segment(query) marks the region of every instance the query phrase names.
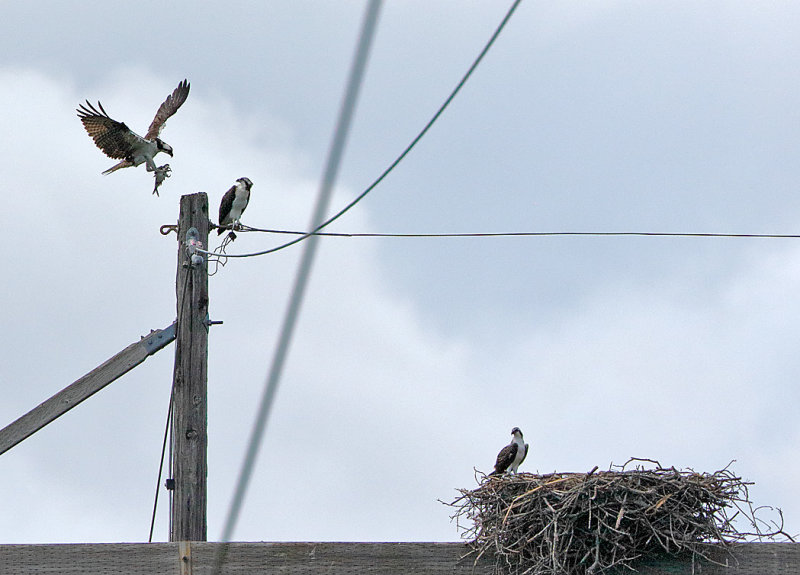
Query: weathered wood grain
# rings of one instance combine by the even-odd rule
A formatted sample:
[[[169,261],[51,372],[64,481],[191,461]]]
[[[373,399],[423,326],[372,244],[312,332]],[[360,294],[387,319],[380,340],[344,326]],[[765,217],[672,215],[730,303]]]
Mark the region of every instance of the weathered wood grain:
[[[197,229],[203,250],[208,248],[209,219],[208,214],[208,196],[204,193],[182,196],[180,206],[176,284],[177,308],[176,350],[173,385],[173,459],[174,485],[170,541],[205,541],[207,537],[206,501],[207,479],[207,383],[208,327],[205,322],[208,314],[208,269],[207,258],[199,265],[192,267],[185,243],[187,231],[191,228]]]
[[[485,557],[474,565],[471,557],[463,558],[469,549],[462,543],[346,543],[324,542],[290,543],[238,543],[230,543],[227,558],[220,575],[398,575],[411,573],[437,575],[489,575],[492,569],[491,560]],[[135,544],[0,545],[0,575],[40,575],[57,573],[61,575],[179,575],[183,572],[193,575],[211,575],[214,562],[220,543],[200,542],[174,543]],[[672,558],[653,560],[636,565],[637,571],[648,575],[800,575],[800,545],[791,543],[749,543],[736,546],[731,556],[727,550],[717,547],[712,550],[712,558],[723,565]],[[191,560],[182,561],[188,550]]]
[[[493,565],[484,559],[476,565],[472,556],[463,557],[470,552],[466,545],[459,543],[353,543],[333,542],[267,543],[230,543],[219,575],[261,574],[310,575],[396,575],[420,573],[435,575],[490,575]],[[214,562],[221,543],[193,544],[194,575],[214,575]]]
[[[0,432],[0,455],[8,450],[108,385],[141,363],[148,357],[171,342],[175,339],[173,326],[169,326],[163,330],[156,330],[126,348],[64,389],[42,403],[4,428]]]
[[[71,544],[49,545],[0,545],[0,574],[5,575],[95,575],[106,574],[125,575],[179,575],[178,544],[161,543],[159,544]]]

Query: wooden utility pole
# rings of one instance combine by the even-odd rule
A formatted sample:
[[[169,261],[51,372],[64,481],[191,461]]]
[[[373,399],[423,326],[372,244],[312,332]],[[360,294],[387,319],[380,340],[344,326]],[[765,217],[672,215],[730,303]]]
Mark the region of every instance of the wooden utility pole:
[[[208,338],[208,271],[207,258],[203,256],[192,258],[190,244],[207,250],[209,229],[208,198],[204,192],[181,197],[178,236],[179,241],[176,285],[177,299],[177,321],[173,392],[172,459],[173,486],[170,531],[170,541],[207,541],[207,370]]]

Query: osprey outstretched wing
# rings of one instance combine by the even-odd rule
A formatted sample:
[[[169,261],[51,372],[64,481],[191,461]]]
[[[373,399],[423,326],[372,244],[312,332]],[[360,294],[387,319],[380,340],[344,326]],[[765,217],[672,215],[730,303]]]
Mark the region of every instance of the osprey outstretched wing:
[[[99,110],[87,101],[85,105],[80,105],[79,116],[87,132],[101,150],[108,156],[115,159],[126,158],[134,147],[141,144],[142,139],[128,128],[124,123],[118,122],[109,117],[98,101]]]
[[[145,139],[152,140],[158,137],[168,118],[175,114],[175,113],[187,99],[189,92],[190,86],[185,78],[160,106],[155,116],[148,129]]]
[[[102,173],[108,174],[120,169],[145,163],[148,172],[154,172],[155,180],[154,194],[158,195],[158,187],[171,172],[169,165],[156,166],[153,157],[161,151],[173,156],[173,148],[158,137],[168,118],[172,116],[187,99],[190,87],[188,81],[184,79],[160,106],[144,138],[134,132],[124,123],[116,121],[108,115],[98,100],[97,108],[88,101],[77,108],[78,115],[86,130],[97,146],[108,156],[121,161]]]

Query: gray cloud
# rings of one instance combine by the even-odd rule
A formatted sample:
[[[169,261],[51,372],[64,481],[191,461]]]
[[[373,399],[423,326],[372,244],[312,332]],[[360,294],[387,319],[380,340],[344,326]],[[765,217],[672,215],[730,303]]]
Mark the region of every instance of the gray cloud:
[[[800,438],[790,406],[796,405],[795,304],[800,256],[792,240],[549,238],[544,239],[324,240],[237,538],[243,540],[454,540],[458,533],[440,502],[473,483],[473,466],[487,471],[513,425],[521,426],[534,449],[522,469],[582,471],[639,456],[713,472],[736,458],[735,470],[754,482],[756,503],[784,507],[790,532],[798,531],[796,496],[788,482]],[[6,217],[5,329],[0,334],[0,422],[11,421],[145,333],[174,320],[175,239],[158,235],[158,226],[176,221],[179,195],[207,190],[214,210],[223,192],[241,175],[256,183],[244,222],[259,227],[302,228],[306,225],[360,15],[358,4],[226,5],[225,10],[190,10],[181,3],[141,10],[111,30],[97,25],[90,5],[77,9],[54,3],[35,23],[22,5],[9,6],[1,48],[7,56],[0,72],[1,186]],[[366,200],[334,226],[336,230],[400,232],[598,230],[796,232],[796,133],[795,9],[724,3],[653,6],[613,2],[593,6],[525,4],[469,86],[415,152]],[[140,541],[146,537],[171,376],[172,352],[169,348],[0,459],[0,540],[5,542]],[[342,206],[380,173],[439,105],[501,16],[496,3],[403,3],[386,7],[334,206]],[[290,287],[297,251],[287,250],[268,257],[232,261],[211,280],[211,316],[226,322],[212,331],[209,360],[210,538],[218,537]],[[162,134],[175,149],[174,174],[153,199],[151,178],[141,169],[99,176],[112,162],[95,149],[73,113],[79,101],[100,99],[111,114],[144,131],[157,105],[183,76],[193,81],[191,98]],[[165,17],[153,30],[162,47],[129,55],[127,47],[146,32],[149,15],[163,8]],[[282,238],[243,233],[230,250],[238,253],[265,249]],[[166,538],[166,497],[156,536]]]

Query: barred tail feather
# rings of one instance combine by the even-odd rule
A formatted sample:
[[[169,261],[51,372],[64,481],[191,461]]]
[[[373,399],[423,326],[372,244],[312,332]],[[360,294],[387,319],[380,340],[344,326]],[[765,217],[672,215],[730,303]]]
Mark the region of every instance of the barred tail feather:
[[[129,167],[133,165],[129,160],[123,160],[118,163],[110,168],[102,172],[102,175],[107,175],[119,169]]]

